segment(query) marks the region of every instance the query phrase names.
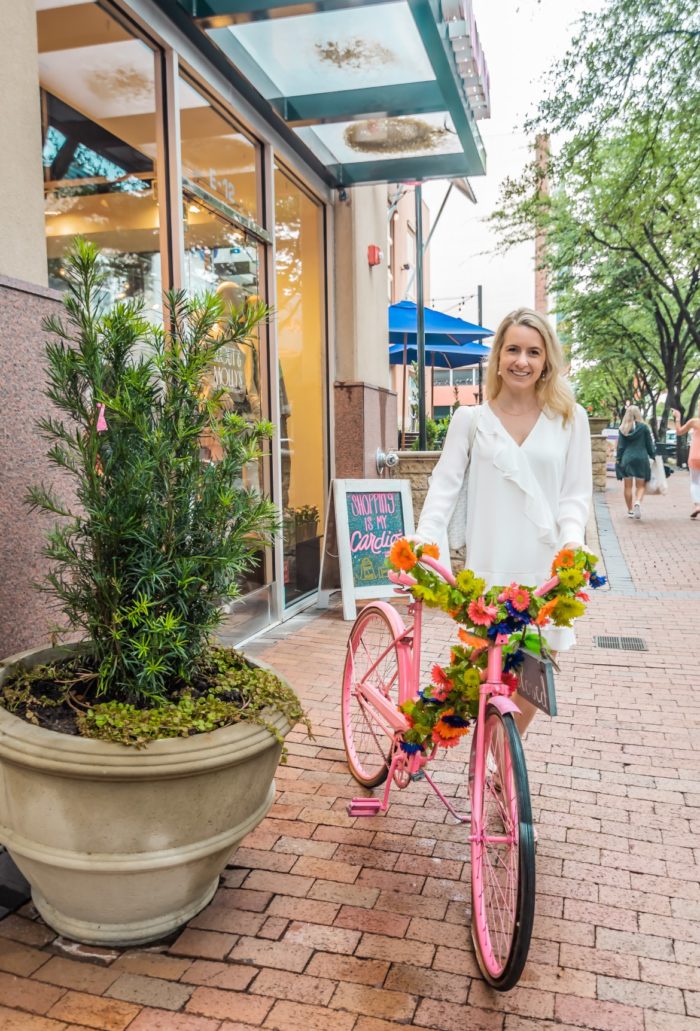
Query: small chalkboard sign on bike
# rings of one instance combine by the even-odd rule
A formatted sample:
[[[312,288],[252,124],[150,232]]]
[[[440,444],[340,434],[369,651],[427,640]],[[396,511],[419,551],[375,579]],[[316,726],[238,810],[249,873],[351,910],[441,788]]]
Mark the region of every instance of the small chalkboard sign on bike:
[[[551,717],[557,716],[557,709],[554,676],[554,665],[552,660],[546,656],[522,648],[524,659],[520,672],[520,682],[518,688],[519,695],[527,700],[533,705]]]
[[[396,589],[389,579],[386,560],[393,542],[414,532],[414,524],[410,480],[351,479],[332,481],[327,509],[323,556],[320,575],[318,605],[327,608],[331,592],[341,588],[344,620],[353,620],[356,616],[355,601],[391,597]]]

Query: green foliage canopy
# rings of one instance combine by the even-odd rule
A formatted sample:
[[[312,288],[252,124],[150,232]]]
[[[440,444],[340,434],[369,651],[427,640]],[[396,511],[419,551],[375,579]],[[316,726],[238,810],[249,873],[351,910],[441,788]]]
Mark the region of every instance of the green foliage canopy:
[[[519,179],[506,182],[500,208],[493,217],[506,247],[541,233],[546,242],[544,265],[556,298],[556,309],[570,340],[574,369],[589,368],[588,388],[597,375],[600,387],[610,387],[613,364],[616,378],[615,401],[644,398],[652,412],[661,393],[665,393],[664,430],[669,408],[695,402],[700,394],[700,118],[700,8],[687,0],[612,0],[601,13],[585,15],[577,38],[549,76],[552,86],[528,127],[539,134],[561,133],[555,154],[534,159]]]

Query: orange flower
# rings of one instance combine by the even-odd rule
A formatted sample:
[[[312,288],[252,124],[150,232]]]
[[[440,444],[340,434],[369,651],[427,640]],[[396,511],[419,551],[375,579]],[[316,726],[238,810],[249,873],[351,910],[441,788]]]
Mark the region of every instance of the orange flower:
[[[444,747],[451,747],[458,743],[459,739],[470,731],[468,726],[453,726],[444,721],[444,717],[448,717],[454,714],[454,709],[451,708],[444,711],[432,731],[432,739],[434,743]]]
[[[552,575],[556,575],[557,568],[572,568],[575,564],[575,553],[570,549],[563,549],[558,552],[553,561],[552,566]]]
[[[469,633],[461,628],[458,631],[458,636],[463,643],[477,650],[481,650],[487,646],[487,642],[475,635]]]
[[[431,543],[423,545],[422,554],[430,557],[436,560],[439,559],[440,553],[439,549],[437,544],[429,544]]]
[[[389,562],[395,567],[402,570],[407,571],[411,570],[417,563],[417,559],[414,553],[411,545],[405,538],[401,538],[394,543],[389,553]]]
[[[546,625],[549,621],[550,616],[556,607],[558,599],[554,598],[543,605],[535,619],[535,623],[540,627]]]

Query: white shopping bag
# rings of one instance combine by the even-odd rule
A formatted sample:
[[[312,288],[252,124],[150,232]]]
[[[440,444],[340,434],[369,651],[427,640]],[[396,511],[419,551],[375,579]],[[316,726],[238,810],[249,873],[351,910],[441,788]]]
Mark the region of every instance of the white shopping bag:
[[[653,459],[650,459],[651,471],[651,477],[647,484],[646,493],[650,495],[667,493],[667,485],[662,456],[657,456]]]

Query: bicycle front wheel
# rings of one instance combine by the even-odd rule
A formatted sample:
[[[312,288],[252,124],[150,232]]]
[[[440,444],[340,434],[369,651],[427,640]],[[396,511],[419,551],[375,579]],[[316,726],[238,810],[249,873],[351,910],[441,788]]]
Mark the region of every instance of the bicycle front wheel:
[[[399,615],[379,604],[366,606],[355,621],[348,640],[342,687],[342,728],[349,769],[356,780],[366,788],[376,787],[386,780],[390,762],[393,734],[361,691],[365,685],[375,688],[397,706],[399,698],[399,686],[404,677],[405,663],[403,650],[398,642],[403,628]]]
[[[488,706],[485,714],[483,770],[476,770],[476,733],[473,738],[470,784],[472,803],[472,935],[480,968],[485,979],[494,989],[506,991],[517,983],[526,962],[533,926],[535,898],[535,847],[528,779],[521,741],[512,715],[502,713],[493,706]],[[476,776],[483,777],[482,801],[479,811],[475,811],[474,784]]]

